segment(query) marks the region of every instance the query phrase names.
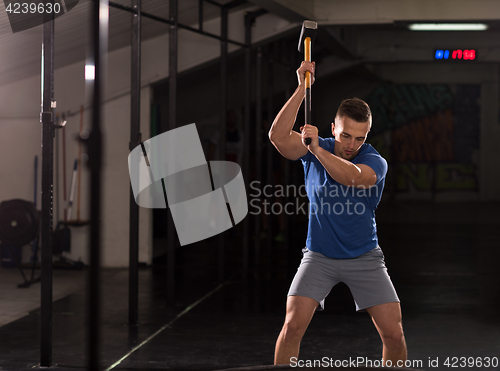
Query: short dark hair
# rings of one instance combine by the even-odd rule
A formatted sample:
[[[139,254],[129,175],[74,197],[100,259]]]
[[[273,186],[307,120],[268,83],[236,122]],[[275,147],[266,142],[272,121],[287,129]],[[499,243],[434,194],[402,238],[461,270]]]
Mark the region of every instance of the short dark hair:
[[[344,99],[341,103],[337,112],[336,117],[342,117],[346,116],[357,122],[363,123],[365,122],[369,122],[371,127],[371,117],[372,117],[370,108],[366,102],[358,98],[354,97],[349,99]]]

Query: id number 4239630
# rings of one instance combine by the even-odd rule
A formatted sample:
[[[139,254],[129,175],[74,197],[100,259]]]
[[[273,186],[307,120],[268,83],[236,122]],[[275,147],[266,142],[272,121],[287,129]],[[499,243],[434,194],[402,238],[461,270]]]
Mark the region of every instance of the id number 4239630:
[[[454,368],[465,368],[465,367],[469,368],[476,367],[480,368],[483,367],[487,368],[491,367],[494,368],[498,367],[499,363],[498,357],[447,357],[443,364],[444,366]]]
[[[61,4],[54,2],[52,5],[52,2],[42,3],[44,2],[38,3],[33,2],[29,3],[9,3],[6,9],[6,12],[16,14],[25,14],[29,13],[33,14],[36,13],[40,14],[47,13],[60,13],[62,9],[61,8]]]

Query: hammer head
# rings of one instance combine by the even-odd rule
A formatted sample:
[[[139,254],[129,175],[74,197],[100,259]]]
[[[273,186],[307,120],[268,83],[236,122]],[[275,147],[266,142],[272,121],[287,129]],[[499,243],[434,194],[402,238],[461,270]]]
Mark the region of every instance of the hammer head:
[[[306,19],[303,23],[302,27],[299,41],[298,46],[298,51],[303,53],[303,49],[304,41],[306,37],[310,37],[311,39],[311,45],[313,44],[317,31],[317,22],[311,21]]]

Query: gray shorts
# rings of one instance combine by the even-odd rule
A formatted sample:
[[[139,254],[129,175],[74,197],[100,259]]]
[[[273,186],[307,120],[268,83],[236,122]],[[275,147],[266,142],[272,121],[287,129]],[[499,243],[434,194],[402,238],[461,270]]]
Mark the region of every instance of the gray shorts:
[[[334,286],[340,282],[344,282],[349,288],[355,301],[357,312],[376,305],[392,302],[400,302],[387,271],[384,260],[384,255],[380,247],[378,247],[358,257],[350,259],[336,259],[327,257],[320,253],[311,251],[306,248],[303,249],[303,258],[289,290],[288,296],[303,296],[311,298],[319,302],[318,310],[324,310],[324,300]]]

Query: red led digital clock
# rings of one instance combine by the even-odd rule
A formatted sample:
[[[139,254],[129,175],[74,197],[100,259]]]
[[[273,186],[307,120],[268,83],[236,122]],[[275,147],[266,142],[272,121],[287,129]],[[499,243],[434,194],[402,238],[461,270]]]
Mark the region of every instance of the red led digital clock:
[[[437,49],[434,56],[436,60],[475,60],[477,55],[476,50],[474,49],[463,49],[447,50]]]

